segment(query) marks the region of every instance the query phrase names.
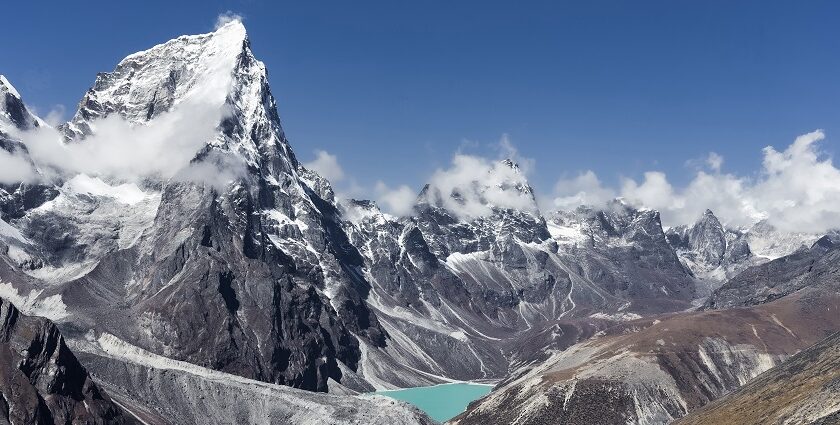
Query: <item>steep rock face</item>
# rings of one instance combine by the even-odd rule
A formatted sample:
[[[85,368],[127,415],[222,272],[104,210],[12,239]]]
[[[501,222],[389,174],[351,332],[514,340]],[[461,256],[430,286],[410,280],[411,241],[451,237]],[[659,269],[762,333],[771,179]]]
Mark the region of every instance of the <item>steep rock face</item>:
[[[701,260],[710,263],[720,263],[723,259],[727,246],[725,233],[723,227],[711,211],[707,209],[701,218],[691,228],[688,235],[689,247],[698,253]]]
[[[804,288],[817,288],[829,291],[836,291],[840,285],[840,249],[828,235],[817,240],[809,249],[803,249],[791,254],[748,269],[728,281],[711,295],[703,306],[708,309],[760,304],[780,298]]]
[[[213,33],[179,38],[127,57],[110,73],[100,74],[72,120],[62,128],[68,143],[85,143],[103,119],[119,119],[135,126],[150,124],[185,105],[220,109],[218,130],[196,154],[189,167],[171,179],[148,179],[139,186],[78,175],[64,184],[57,199],[29,212],[14,222],[23,241],[15,259],[30,275],[52,283],[41,296],[56,296],[65,302],[74,320],[63,325],[77,339],[88,329],[110,332],[145,348],[170,357],[256,379],[326,392],[328,380],[341,381],[344,370],[352,375],[361,356],[358,338],[373,347],[384,347],[386,335],[364,300],[370,287],[359,271],[363,260],[345,234],[327,182],[302,167],[295,158],[281,128],[263,64],[254,58],[243,26],[235,21]],[[196,181],[189,174],[203,170],[218,174],[233,173],[233,184]]]
[[[4,75],[0,75],[0,131],[7,134],[14,129],[23,130],[31,129],[39,126],[43,124],[35,115],[31,113],[25,105],[19,93]]]
[[[549,238],[540,214],[497,207],[484,197],[492,190],[496,196],[509,192],[511,197],[523,197],[533,203],[532,191],[511,161],[504,161],[496,170],[513,177],[514,181],[495,178],[502,183],[491,188],[471,184],[452,190],[458,195],[445,202],[439,188],[427,187],[420,193],[413,216],[399,219],[383,214],[370,201],[351,201],[344,204],[345,216],[351,219],[346,224],[352,243],[360,247],[366,266],[364,271],[372,286],[370,302],[395,341],[389,345],[390,356],[427,375],[414,377],[416,383],[436,383],[442,375],[462,379],[499,378],[507,370],[508,362],[506,351],[518,330],[527,329],[530,323],[552,319],[562,315],[560,302],[567,297],[568,285],[555,287],[557,280],[568,282],[568,273],[548,261],[550,246],[542,244]],[[469,199],[490,211],[488,215],[462,216],[451,210],[450,200],[457,205],[463,199]],[[384,360],[377,358],[375,362],[368,361],[365,373],[375,381],[400,380],[373,363],[382,364]],[[551,309],[545,317],[539,310]],[[367,360],[373,360],[374,353],[369,353]],[[406,371],[409,376],[418,373]]]
[[[24,315],[6,300],[0,298],[0,395],[0,420],[16,424],[68,423],[81,424],[115,424],[136,423],[133,419],[125,414],[90,378],[87,372],[66,345],[57,327],[45,319]]]
[[[28,160],[28,152],[17,136],[18,132],[34,129],[45,124],[27,109],[20,95],[4,75],[0,75],[0,148],[10,154]],[[8,221],[8,220],[21,217],[26,211],[36,207],[53,198],[57,195],[57,191],[50,184],[44,184],[34,181],[29,181],[21,183],[0,183],[0,219]]]
[[[686,308],[691,300],[696,297],[695,281],[689,270],[683,266],[669,244],[663,231],[658,211],[646,209],[636,209],[617,199],[602,209],[580,207],[573,211],[554,213],[549,220],[549,229],[559,246],[558,252],[571,264],[576,264],[576,271],[605,290],[613,299],[626,300],[621,311],[643,313],[670,311]]]
[[[355,334],[375,345],[383,344],[383,333],[363,301],[367,285],[354,270],[361,265],[360,257],[336,223],[336,208],[316,194],[298,175],[303,171],[283,135],[263,65],[254,58],[242,24],[235,22],[210,35],[182,38],[127,58],[112,75],[102,77],[83,103],[81,120],[112,109],[109,105],[122,105],[118,112],[132,119],[148,119],[172,104],[182,91],[186,95],[215,91],[215,72],[190,74],[173,61],[169,51],[185,55],[183,65],[196,60],[198,69],[220,67],[220,72],[231,72],[231,87],[224,102],[229,113],[220,126],[221,133],[195,159],[210,161],[216,151],[242,159],[248,172],[225,190],[169,181],[163,188],[155,221],[137,244],[135,264],[126,291],[141,326],[127,334],[140,343],[172,357],[266,381],[325,391],[328,379],[341,380],[340,362],[354,370],[360,355]],[[140,99],[106,96],[113,91],[118,95],[126,91],[122,78],[127,71],[160,85],[159,94]],[[146,85],[135,88],[130,84],[127,94],[141,96]],[[84,129],[84,121],[73,120],[74,127]],[[195,328],[195,319],[203,316],[202,328]],[[161,60],[171,68],[169,73],[161,71]],[[193,51],[200,52],[197,59],[190,57]]]
[[[669,242],[685,265],[699,278],[709,283],[703,295],[708,295],[708,290],[713,289],[732,276],[752,265],[762,262],[761,258],[756,258],[750,249],[749,240],[746,232],[725,228],[711,210],[707,210],[692,226],[677,226],[669,229],[666,233]]]
[[[490,423],[539,424],[549,417],[560,423],[590,424],[611,423],[644,424],[666,424],[739,387],[754,377],[780,363],[785,359],[830,334],[840,325],[840,318],[834,313],[840,302],[839,295],[812,291],[799,293],[756,308],[677,314],[638,320],[610,328],[592,339],[555,354],[552,358],[536,367],[515,372],[484,398],[472,404],[465,413],[452,421],[459,424]]]
[[[385,369],[399,369],[401,364],[390,364],[396,358],[409,367],[401,376],[415,376],[418,369],[427,375],[414,377],[414,385],[439,382],[436,375],[465,379],[500,378],[513,366],[544,360],[546,350],[565,348],[593,334],[615,320],[627,320],[646,314],[685,309],[694,297],[694,280],[668,245],[657,212],[621,206],[609,211],[582,210],[547,221],[538,213],[530,186],[511,161],[503,161],[491,170],[506,176],[487,176],[493,187],[479,181],[456,186],[446,193],[431,185],[420,191],[413,215],[399,219],[380,212],[371,201],[347,201],[342,206],[350,239],[365,259],[365,274],[372,287],[369,301],[394,341],[388,345],[389,359],[368,352],[363,373],[370,382],[401,382]],[[581,227],[589,229],[589,236],[571,245],[565,238],[573,227],[582,236]],[[518,204],[522,209],[501,208],[492,199]],[[473,216],[467,212],[484,209],[484,215]]]
[[[831,336],[787,360],[776,367],[764,373],[732,393],[721,398],[677,421],[681,425],[719,424],[724,423],[755,424],[795,424],[802,423],[827,425],[840,422],[840,332]]]

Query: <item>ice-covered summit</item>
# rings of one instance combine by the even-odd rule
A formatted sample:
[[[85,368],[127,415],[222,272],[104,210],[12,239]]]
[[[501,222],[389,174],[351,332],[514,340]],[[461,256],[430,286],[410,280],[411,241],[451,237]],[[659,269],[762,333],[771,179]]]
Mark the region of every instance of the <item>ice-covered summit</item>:
[[[444,171],[438,171],[420,193],[417,200],[417,205],[422,208],[426,206],[441,208],[463,218],[487,216],[498,210],[515,210],[539,215],[539,211],[533,191],[524,174],[516,163],[509,159],[488,163],[469,156],[458,156],[454,157],[452,169]]]
[[[221,107],[230,91],[235,67],[240,61],[240,56],[250,55],[247,45],[247,36],[244,26],[238,21],[233,21],[211,33],[196,35],[182,36],[128,56],[120,62],[112,72],[99,73],[92,88],[88,91],[80,102],[78,111],[66,126],[65,133],[70,138],[91,134],[91,121],[116,113],[131,122],[138,123],[148,121],[179,104],[191,100],[216,107]]]
[[[254,57],[245,28],[240,21],[234,19],[211,33],[182,36],[126,57],[110,72],[98,74],[93,86],[83,97],[73,118],[62,127],[66,140],[79,140],[98,133],[98,127],[106,128],[112,119],[121,119],[131,126],[149,125],[158,127],[164,135],[169,128],[188,128],[203,129],[206,136],[192,151],[200,161],[213,150],[234,154],[236,163],[243,163],[250,168],[259,168],[265,160],[274,162],[274,168],[292,172],[298,165],[286,143],[269,87],[265,65]],[[279,151],[282,157],[278,164],[274,155]]]

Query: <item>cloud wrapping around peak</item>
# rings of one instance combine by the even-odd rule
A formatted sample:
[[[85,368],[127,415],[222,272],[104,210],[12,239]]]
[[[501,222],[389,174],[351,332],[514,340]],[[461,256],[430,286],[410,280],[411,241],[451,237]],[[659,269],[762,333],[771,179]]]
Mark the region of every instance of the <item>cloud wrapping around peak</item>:
[[[44,126],[15,135],[26,145],[32,160],[48,178],[80,174],[105,177],[122,181],[135,181],[145,178],[170,178],[187,166],[204,146],[218,137],[218,126],[225,115],[225,108],[199,101],[186,101],[146,123],[133,123],[116,114],[92,122],[93,134],[83,139],[65,143],[61,132],[51,127]]]
[[[525,176],[534,169],[535,160],[522,156],[507,135],[503,134],[498,142],[486,146],[497,153],[497,157],[469,154],[462,150],[478,148],[478,143],[465,141],[453,156],[448,166],[438,168],[426,180],[428,187],[422,200],[444,208],[462,219],[469,219],[492,214],[494,208],[511,209],[536,213],[539,211],[533,192]],[[323,150],[316,150],[314,160],[304,163],[305,167],[326,178],[333,186],[339,199],[372,197],[384,212],[399,216],[411,215],[418,200],[418,191],[405,184],[393,186],[379,180],[371,187],[360,186],[354,178],[346,176],[337,156]]]
[[[26,131],[13,130],[11,136],[25,144],[28,156],[17,153],[19,157],[30,165],[28,169],[15,168],[13,181],[30,181],[33,175],[39,174],[39,178],[46,181],[65,180],[80,174],[121,182],[138,182],[147,178],[167,180],[178,175],[182,178],[191,178],[197,183],[207,183],[218,187],[221,178],[243,175],[244,167],[240,161],[219,159],[220,155],[236,155],[232,153],[222,154],[228,142],[220,130],[220,124],[233,113],[226,99],[234,79],[231,70],[236,58],[224,58],[200,75],[200,80],[179,97],[172,108],[156,115],[153,119],[146,121],[146,117],[125,116],[115,113],[86,122],[92,133],[83,138],[66,141],[64,133],[46,124]],[[200,161],[193,161],[209,146],[215,146],[211,156],[206,156]],[[207,168],[218,168],[214,173]],[[229,170],[219,166],[234,167]]]
[[[505,162],[472,155],[456,154],[452,159],[450,167],[437,169],[430,178],[426,195],[427,201],[444,208],[462,218],[468,219],[492,214],[493,208],[512,209],[530,212],[539,211],[524,173]]]
[[[817,143],[826,137],[821,129],[798,137],[790,146],[780,152],[772,147],[763,148],[763,167],[757,179],[720,172],[725,159],[718,154],[710,154],[706,160],[711,173],[700,169],[685,187],[675,187],[663,172],[653,171],[646,172],[641,181],[625,178],[617,189],[603,185],[593,171],[587,171],[572,179],[561,179],[555,186],[554,206],[567,210],[581,204],[602,205],[614,196],[621,196],[634,205],[657,209],[661,212],[663,223],[667,226],[692,223],[708,208],[730,226],[748,226],[764,219],[781,230],[797,232],[822,232],[840,227],[840,170],[818,150]]]
[[[221,28],[231,22],[242,22],[243,16],[237,13],[228,10],[218,15],[215,22],[214,26],[214,30],[217,30]]]
[[[0,184],[29,183],[37,181],[38,175],[27,160],[21,156],[12,154],[0,148]]]
[[[417,192],[406,185],[401,185],[395,188],[390,187],[382,181],[377,181],[375,188],[377,203],[385,208],[385,210],[394,215],[403,216],[409,215],[412,211],[417,197]]]
[[[337,183],[343,180],[345,176],[344,170],[340,165],[337,156],[329,153],[323,150],[315,150],[316,158],[309,162],[303,163],[304,167],[315,172],[326,179],[332,184]]]
[[[494,159],[485,156],[464,153],[460,151],[453,155],[449,167],[436,169],[429,179],[425,195],[425,201],[444,208],[462,219],[470,219],[489,215],[493,213],[494,208],[511,209],[534,213],[539,211],[533,192],[527,180],[527,175],[533,172],[535,165],[534,159],[521,155],[507,134],[503,134],[498,142],[490,146],[498,152],[498,157]]]
[[[501,137],[496,147],[499,152],[499,156],[498,159],[502,160],[507,159],[513,161],[525,175],[529,175],[535,171],[535,159],[521,155],[519,151],[510,139],[509,135],[505,133]]]

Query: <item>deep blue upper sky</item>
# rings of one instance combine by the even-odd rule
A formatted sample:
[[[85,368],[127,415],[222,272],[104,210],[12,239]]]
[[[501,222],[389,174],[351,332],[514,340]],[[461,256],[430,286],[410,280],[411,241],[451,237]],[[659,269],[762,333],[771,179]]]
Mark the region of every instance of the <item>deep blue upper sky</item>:
[[[762,146],[786,147],[797,135],[822,127],[828,134],[823,149],[837,153],[840,125],[840,1],[785,2],[749,1],[519,2],[455,1],[413,2],[244,1],[167,1],[132,2],[98,1],[11,2],[2,6],[0,70],[42,114],[59,104],[66,105],[68,116],[99,71],[110,71],[122,57],[177,36],[211,31],[217,15],[228,10],[242,14],[256,55],[266,63],[287,136],[303,161],[312,159],[317,148],[337,155],[346,172],[367,187],[380,178],[392,185],[405,183],[418,188],[435,167],[444,166],[465,139],[482,144],[467,151],[494,155],[490,145],[506,132],[524,156],[537,158],[532,183],[542,192],[550,191],[556,179],[590,168],[609,182],[649,170],[665,171],[676,183],[691,177],[686,161],[714,151],[727,158],[723,170],[746,174],[758,172]]]

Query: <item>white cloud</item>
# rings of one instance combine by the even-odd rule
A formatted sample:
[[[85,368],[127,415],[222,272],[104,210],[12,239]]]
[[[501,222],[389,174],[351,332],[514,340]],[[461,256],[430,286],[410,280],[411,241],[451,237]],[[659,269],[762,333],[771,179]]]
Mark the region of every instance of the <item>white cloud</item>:
[[[344,179],[345,175],[343,168],[339,164],[337,156],[331,154],[324,150],[315,150],[316,158],[312,161],[303,164],[305,168],[313,171],[325,178],[332,184],[339,182]]]
[[[30,182],[37,179],[37,175],[29,162],[24,158],[18,155],[11,154],[5,150],[0,149],[0,183],[5,184],[10,184],[22,182]]]
[[[509,159],[515,162],[520,168],[525,175],[529,175],[533,173],[536,161],[532,158],[521,155],[518,149],[513,144],[510,139],[509,135],[505,133],[501,137],[496,147],[499,152],[499,159]]]
[[[27,109],[34,115],[42,118],[44,122],[53,127],[56,127],[65,122],[66,109],[64,105],[60,104],[55,104],[45,115],[41,115],[40,111],[35,107],[27,105]]]
[[[188,166],[180,168],[174,176],[172,180],[200,183],[220,189],[224,188],[230,182],[247,176],[247,165],[244,160],[240,157],[227,152],[212,150],[199,161],[193,162]]]
[[[63,176],[78,174],[84,174],[128,181],[134,181],[148,177],[171,178],[189,163],[204,146],[218,137],[217,127],[224,115],[224,108],[199,101],[188,100],[169,111],[160,115],[148,123],[132,123],[116,114],[91,122],[94,133],[83,140],[65,143],[60,132],[50,127],[41,127],[18,135],[28,149],[32,159],[45,173],[48,178],[55,174]]]
[[[339,199],[362,198],[369,198],[375,200],[377,204],[384,212],[399,216],[409,215],[413,208],[418,192],[406,185],[401,185],[392,188],[382,181],[377,181],[372,189],[359,184],[355,178],[346,176],[337,156],[323,150],[315,150],[315,159],[302,165],[306,168],[315,172],[326,179],[333,187]]]
[[[674,190],[664,173],[652,171],[644,173],[644,180],[640,184],[631,179],[624,179],[622,184],[621,193],[627,200],[633,203],[656,209],[660,211],[671,207],[675,200]]]
[[[561,179],[555,184],[554,193],[559,195],[553,201],[554,207],[566,210],[573,209],[580,205],[601,206],[605,205],[608,201],[614,199],[617,195],[613,189],[603,186],[601,182],[593,171],[588,170],[571,179]]]
[[[706,164],[712,171],[716,172],[720,172],[722,166],[725,159],[720,155],[714,152],[710,152],[706,159]]]
[[[223,142],[218,126],[229,112],[224,96],[229,92],[231,77],[229,73],[213,73],[186,98],[170,110],[147,122],[133,122],[116,114],[89,122],[93,134],[82,139],[65,142],[63,133],[49,126],[42,126],[31,130],[14,132],[13,138],[18,139],[27,147],[29,159],[35,164],[46,180],[67,179],[80,174],[124,182],[136,182],[146,178],[170,179],[178,175],[182,178],[192,178],[199,182],[219,185],[220,179],[241,174],[241,163],[231,164],[231,160],[218,158],[224,155],[214,149],[200,161],[193,161],[206,145],[221,146]],[[26,181],[32,177],[28,169],[3,166],[4,174],[12,174],[11,179]],[[225,172],[209,170],[218,167],[224,162],[235,168]]]
[[[535,211],[537,207],[525,177],[521,170],[513,168],[501,161],[495,161],[482,157],[456,153],[449,168],[437,169],[429,179],[428,201],[441,206],[463,218],[471,218],[492,214],[492,207],[506,208],[527,211]]]
[[[498,159],[462,153],[465,149],[478,147],[478,143],[463,141],[448,167],[438,169],[428,178],[430,201],[447,209],[457,215],[466,218],[482,216],[492,213],[492,207],[516,209],[526,211],[537,211],[537,206],[525,176],[533,168],[534,160],[521,155],[505,134],[498,142],[489,147],[498,153]],[[417,200],[418,192],[407,185],[392,186],[378,180],[372,188],[359,185],[352,176],[347,177],[337,157],[323,150],[315,150],[316,158],[303,165],[324,177],[332,183],[339,183],[335,188],[338,198],[353,198],[368,197],[374,199],[385,212],[399,216],[410,215]],[[511,159],[516,163],[516,169],[505,163],[502,159]]]
[[[566,209],[575,207],[578,202],[589,203],[591,193],[595,204],[614,192],[633,204],[660,210],[665,226],[691,223],[707,208],[712,209],[719,218],[731,225],[745,226],[766,218],[769,222],[782,230],[791,231],[820,232],[840,227],[840,170],[817,149],[817,143],[825,137],[821,129],[799,137],[789,146],[781,152],[772,147],[763,148],[763,169],[757,178],[720,173],[723,158],[716,154],[709,154],[707,164],[712,174],[700,169],[685,187],[674,187],[664,173],[655,171],[645,173],[642,180],[624,179],[618,190],[603,185],[594,173],[588,172],[572,180],[561,180],[555,188],[555,205]]]
[[[526,176],[534,170],[535,160],[521,155],[507,134],[503,134],[499,141],[491,147],[498,152],[498,157],[494,159],[479,155],[466,154],[460,150],[454,155],[448,168],[438,168],[427,181],[429,186],[427,197],[428,201],[443,207],[462,218],[472,218],[491,214],[493,207],[535,212],[538,208]],[[511,160],[517,167],[512,167],[503,160]]]
[[[214,29],[217,30],[229,23],[236,21],[240,22],[243,20],[243,16],[237,13],[233,12],[229,10],[222,13],[217,17],[215,22]]]
[[[409,215],[412,211],[417,195],[416,191],[406,185],[401,185],[395,188],[391,188],[382,181],[378,181],[375,186],[377,204],[387,212],[395,215],[402,216]]]

